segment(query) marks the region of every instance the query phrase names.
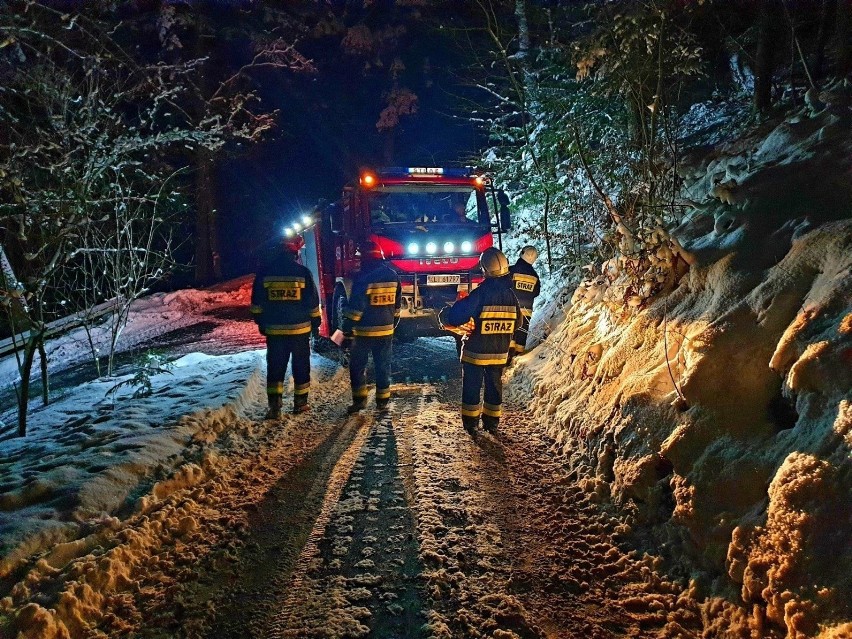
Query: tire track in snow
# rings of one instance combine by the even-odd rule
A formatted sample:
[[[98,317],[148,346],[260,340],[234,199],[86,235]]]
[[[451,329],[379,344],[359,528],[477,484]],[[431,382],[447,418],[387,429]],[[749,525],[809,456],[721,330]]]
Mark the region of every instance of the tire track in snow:
[[[352,454],[362,446],[368,426],[362,419],[350,418],[271,487],[249,517],[248,526],[252,532],[245,543],[252,553],[243,563],[244,577],[237,591],[228,598],[229,611],[219,611],[220,620],[211,636],[220,639],[245,637],[247,632],[254,637],[261,637],[278,613],[280,601],[292,586],[291,575],[296,581],[304,570],[305,549],[315,546],[317,528],[322,527],[328,502],[339,493],[340,477],[346,475]]]
[[[474,453],[472,441],[462,428],[456,402],[447,404],[443,394],[451,389],[445,384],[440,387],[424,386],[417,395],[406,399],[406,417],[399,422],[400,438],[410,446],[417,526],[425,588],[431,608],[428,614],[428,632],[430,636],[444,638],[493,636],[504,639],[531,639],[544,636],[531,617],[507,590],[511,560],[500,529],[493,521],[494,504],[489,502],[480,485],[486,480],[481,461]]]
[[[402,479],[399,475],[397,449],[392,430],[393,416],[387,412],[374,421],[369,417],[359,438],[341,459],[333,474],[321,513],[299,559],[299,563],[289,587],[289,594],[266,636],[270,639],[285,637],[417,637],[423,622],[420,612],[421,604],[417,583],[419,568],[411,518]]]

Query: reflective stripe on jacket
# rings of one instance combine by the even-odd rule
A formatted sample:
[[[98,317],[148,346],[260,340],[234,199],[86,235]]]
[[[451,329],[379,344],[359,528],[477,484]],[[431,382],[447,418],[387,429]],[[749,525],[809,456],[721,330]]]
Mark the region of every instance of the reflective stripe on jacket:
[[[260,265],[253,284],[250,310],[258,324],[261,333],[268,336],[289,336],[310,333],[312,328],[319,325],[321,321],[321,314],[317,289],[310,271],[298,263],[287,252],[279,251]]]
[[[525,316],[530,318],[535,298],[540,294],[540,278],[532,266],[522,259],[518,259],[517,263],[510,267],[510,272],[512,280],[512,287],[520,307]]]
[[[400,314],[401,296],[401,286],[397,273],[383,262],[364,264],[364,271],[356,277],[353,283],[351,296],[344,312],[343,332],[352,334],[357,337],[380,337],[393,335],[396,321]]]
[[[466,339],[463,346],[461,360],[468,363],[481,366],[506,364],[509,350],[513,343],[513,336],[522,319],[521,311],[510,286],[511,281],[508,277],[487,279],[468,296],[458,301],[447,310],[447,319],[450,324],[460,326],[472,319],[474,323],[474,329]]]

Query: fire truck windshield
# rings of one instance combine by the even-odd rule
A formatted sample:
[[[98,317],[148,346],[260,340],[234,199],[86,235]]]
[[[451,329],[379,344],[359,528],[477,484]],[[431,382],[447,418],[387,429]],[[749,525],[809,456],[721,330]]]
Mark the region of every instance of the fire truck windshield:
[[[370,192],[368,201],[370,208],[371,222],[375,224],[424,225],[469,224],[488,223],[488,214],[487,205],[483,193],[467,186],[454,186],[434,185],[429,188],[396,185],[380,187]]]

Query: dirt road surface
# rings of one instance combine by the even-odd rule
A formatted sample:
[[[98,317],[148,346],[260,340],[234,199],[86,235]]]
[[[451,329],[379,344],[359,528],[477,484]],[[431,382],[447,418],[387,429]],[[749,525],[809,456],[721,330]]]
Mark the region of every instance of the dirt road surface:
[[[370,408],[350,417],[347,370],[333,364],[315,376],[311,392],[312,412],[275,422],[262,420],[266,402],[261,389],[251,399],[253,408],[217,437],[217,453],[199,460],[206,478],[126,520],[111,552],[134,557],[126,582],[100,603],[104,611],[97,628],[80,629],[80,637],[296,638],[370,637],[381,638],[525,638],[698,637],[703,626],[699,609],[681,585],[658,573],[659,561],[631,550],[619,527],[564,470],[541,426],[528,420],[523,406],[508,406],[498,434],[467,435],[459,423],[460,369],[452,339],[422,339],[395,346],[393,399],[390,410],[381,414]],[[216,352],[216,340],[203,330],[188,329],[178,350]]]
[[[209,550],[196,552],[184,580],[177,577],[154,615],[146,614],[146,636],[179,634],[212,637],[554,637],[698,636],[702,623],[697,608],[680,586],[656,573],[654,557],[638,557],[617,535],[618,525],[566,474],[539,426],[525,420],[523,406],[509,406],[499,434],[466,435],[459,422],[460,368],[451,339],[424,339],[394,346],[394,398],[389,413],[377,413],[371,408],[351,417],[344,412],[350,400],[345,369],[314,386],[311,415],[284,418],[280,427],[258,421],[257,429],[268,434],[252,443],[235,439],[234,462],[245,471],[221,472],[219,481],[204,489],[216,513],[209,531],[198,530]],[[257,397],[259,419],[265,398]]]

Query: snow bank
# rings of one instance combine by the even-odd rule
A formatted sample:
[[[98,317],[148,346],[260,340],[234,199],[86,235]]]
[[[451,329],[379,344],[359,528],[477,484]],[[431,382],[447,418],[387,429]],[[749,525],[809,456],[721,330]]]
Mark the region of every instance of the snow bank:
[[[108,391],[122,379],[84,383],[49,406],[32,413],[28,437],[8,439],[0,445],[0,578],[7,577],[33,556],[58,543],[74,540],[125,508],[133,509],[140,494],[151,488],[154,500],[193,480],[187,467],[166,480],[195,453],[193,443],[210,441],[245,408],[246,400],[265,384],[261,373],[262,351],[251,352],[220,357],[191,354],[176,361],[171,372],[152,377],[154,393],[148,398],[131,399],[135,388],[125,386],[114,393]]]
[[[852,406],[852,138],[849,86],[839,85],[819,96],[825,107],[819,112],[804,110],[772,128],[713,151],[701,164],[687,168],[687,196],[700,203],[672,238],[673,253],[690,265],[686,274],[676,273],[667,294],[650,294],[631,309],[607,292],[618,280],[587,282],[577,290],[564,320],[540,349],[521,357],[507,391],[519,401],[533,397],[531,408],[592,496],[619,504],[637,540],[667,557],[672,571],[693,579],[718,632],[738,636],[776,626],[790,637],[844,636],[843,623],[852,620]]]
[[[210,312],[220,313],[214,329],[232,341],[251,330],[255,338],[239,341],[245,352],[217,357],[194,352],[169,363],[167,372],[151,373],[151,396],[133,398],[138,386],[131,374],[53,389],[50,406],[31,405],[27,438],[16,438],[12,427],[0,429],[0,579],[7,587],[0,594],[0,635],[4,632],[10,614],[29,637],[80,636],[89,613],[100,608],[106,593],[119,589],[133,565],[146,555],[138,543],[128,543],[120,553],[100,558],[107,539],[122,534],[123,520],[134,512],[151,519],[150,526],[170,535],[158,515],[149,514],[173,493],[193,485],[216,468],[217,458],[210,445],[231,428],[265,396],[262,351],[255,350],[261,340],[248,315],[229,318],[230,308],[247,308],[251,277],[203,291],[187,290],[155,295],[135,302],[121,342],[123,349],[148,344],[151,339],[191,325],[212,325]],[[80,558],[90,558],[78,563],[90,578],[80,580],[75,590],[62,593],[56,610],[49,611],[30,600],[42,582]],[[50,371],[67,370],[89,357],[89,345],[81,329],[48,342]],[[14,356],[0,361],[0,382],[11,383],[17,375]],[[174,525],[188,533],[193,529],[192,517],[175,515]],[[106,326],[94,328],[95,342],[105,339]],[[14,407],[5,406],[4,415],[14,424]],[[155,545],[159,535],[154,531],[145,538]]]

